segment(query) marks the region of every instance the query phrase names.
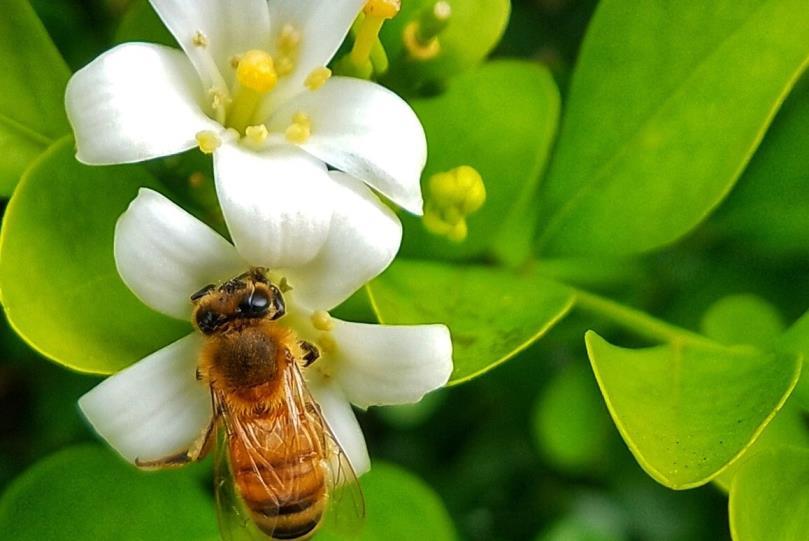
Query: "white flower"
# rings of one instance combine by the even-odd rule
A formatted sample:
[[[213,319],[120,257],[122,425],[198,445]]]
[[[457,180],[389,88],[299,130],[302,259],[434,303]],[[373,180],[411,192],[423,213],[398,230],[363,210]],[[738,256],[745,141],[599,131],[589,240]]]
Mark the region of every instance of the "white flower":
[[[268,161],[270,181],[236,176],[229,182],[217,181],[217,189],[226,221],[235,246],[160,194],[144,188],[119,220],[115,232],[115,258],[121,278],[146,305],[174,318],[189,319],[193,310],[190,296],[208,284],[222,282],[255,266],[267,267],[275,281],[285,278],[292,289],[285,294],[287,315],[279,321],[293,328],[303,338],[319,346],[323,356],[303,372],[309,388],[359,475],[370,467],[364,440],[350,405],[367,406],[413,402],[447,382],[452,368],[452,348],[448,329],[442,325],[392,326],[351,323],[332,318],[326,313],[389,265],[400,245],[402,230],[398,219],[363,183],[342,173],[327,170],[324,164],[295,148],[276,149],[277,159]],[[97,432],[127,460],[155,461],[185,451],[212,421],[210,390],[194,377],[203,336],[196,331],[102,382],[80,399],[80,407]],[[309,193],[321,193],[322,197],[306,198]],[[287,175],[295,175],[295,182],[287,182]]]
[[[66,108],[75,133],[79,161],[96,165],[136,162],[179,153],[197,146],[214,155],[217,173],[229,178],[252,168],[260,168],[273,155],[266,150],[281,145],[294,144],[337,169],[359,178],[405,209],[421,215],[422,207],[419,178],[426,160],[426,142],[422,126],[410,107],[395,94],[376,84],[359,79],[332,77],[326,68],[366,0],[250,0],[150,0],[153,6],[185,52],[155,44],[127,43],[110,50],[74,75],[67,88]],[[246,152],[234,153],[233,148],[242,148]]]

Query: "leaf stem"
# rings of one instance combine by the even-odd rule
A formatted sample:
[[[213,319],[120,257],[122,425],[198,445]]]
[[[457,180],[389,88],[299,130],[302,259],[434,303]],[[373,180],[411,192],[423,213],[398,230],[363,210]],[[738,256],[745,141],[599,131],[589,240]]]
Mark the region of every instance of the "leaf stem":
[[[698,334],[657,319],[641,311],[628,307],[609,299],[587,292],[579,290],[574,290],[575,298],[575,306],[591,313],[602,316],[639,335],[653,340],[682,345],[686,344],[706,346],[715,345],[712,341]]]

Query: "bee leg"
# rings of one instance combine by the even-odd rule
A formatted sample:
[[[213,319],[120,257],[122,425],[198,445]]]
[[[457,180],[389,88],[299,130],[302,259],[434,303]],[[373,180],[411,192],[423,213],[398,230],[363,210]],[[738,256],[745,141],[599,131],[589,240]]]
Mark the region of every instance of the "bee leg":
[[[309,342],[304,341],[300,341],[299,344],[304,353],[303,355],[304,367],[308,367],[320,358],[320,353],[317,347]]]
[[[151,470],[177,468],[202,459],[209,453],[213,445],[216,422],[211,422],[197,439],[192,444],[188,450],[160,459],[152,461],[142,461],[136,457],[135,461],[135,465],[139,468],[146,470]]]

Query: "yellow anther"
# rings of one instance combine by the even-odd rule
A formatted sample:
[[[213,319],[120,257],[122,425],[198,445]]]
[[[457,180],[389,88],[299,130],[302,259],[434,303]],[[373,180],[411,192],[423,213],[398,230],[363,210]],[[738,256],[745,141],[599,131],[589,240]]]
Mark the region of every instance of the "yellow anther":
[[[276,71],[279,77],[285,76],[289,74],[293,71],[295,67],[295,63],[292,57],[288,56],[282,56],[278,58],[276,64]]]
[[[289,142],[296,144],[302,144],[306,142],[311,135],[311,121],[307,114],[299,112],[293,116],[292,123],[285,132],[286,138]]]
[[[262,124],[260,125],[250,126],[246,128],[245,135],[247,142],[254,146],[259,146],[263,144],[266,140],[269,134],[267,127]]]
[[[288,55],[294,54],[296,52],[301,40],[301,33],[292,25],[287,22],[282,28],[277,40],[277,48],[282,52]]]
[[[364,8],[364,15],[358,26],[353,47],[347,59],[354,68],[346,68],[347,72],[359,74],[368,74],[372,71],[371,54],[378,41],[379,34],[385,21],[393,17],[400,11],[400,0],[368,0]]]
[[[319,336],[318,341],[321,351],[327,354],[331,354],[335,352],[337,348],[337,343],[333,336],[329,333],[324,333]]]
[[[195,33],[192,39],[192,42],[194,46],[203,48],[207,47],[208,43],[208,38],[203,32],[198,30]]]
[[[322,310],[314,311],[311,317],[312,323],[316,330],[327,332],[333,330],[334,326],[334,322],[329,313]]]
[[[324,67],[315,68],[307,77],[304,83],[309,90],[314,91],[323,86],[332,75],[332,71],[328,68],[324,66]]]
[[[259,50],[250,50],[243,55],[238,65],[237,72],[237,79],[242,86],[249,89],[262,94],[269,92],[275,87],[278,79],[278,75],[275,69],[273,58],[267,52]]]
[[[221,146],[222,142],[218,135],[211,131],[201,131],[196,134],[196,140],[201,151],[206,154],[211,154]]]
[[[400,0],[368,0],[363,10],[366,16],[378,17],[384,19],[390,19],[397,15],[401,8],[401,4]]]

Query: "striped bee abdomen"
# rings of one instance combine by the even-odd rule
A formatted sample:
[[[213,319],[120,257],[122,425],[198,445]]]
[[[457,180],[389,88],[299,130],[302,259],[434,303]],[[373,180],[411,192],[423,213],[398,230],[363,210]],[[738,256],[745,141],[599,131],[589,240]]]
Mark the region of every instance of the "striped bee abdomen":
[[[327,501],[327,473],[318,444],[280,445],[263,447],[259,453],[255,448],[248,449],[242,440],[233,438],[230,442],[230,455],[234,478],[237,488],[257,527],[274,540],[305,540],[312,536],[320,523],[325,511]]]

